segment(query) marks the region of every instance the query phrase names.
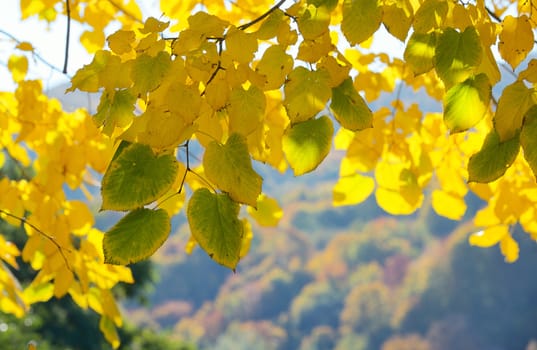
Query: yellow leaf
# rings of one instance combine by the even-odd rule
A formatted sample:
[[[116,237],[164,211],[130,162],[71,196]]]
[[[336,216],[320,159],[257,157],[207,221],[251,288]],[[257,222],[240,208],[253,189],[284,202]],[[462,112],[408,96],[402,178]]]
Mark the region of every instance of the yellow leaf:
[[[149,17],[144,24],[144,27],[139,31],[144,34],[163,32],[169,25],[169,22],[162,22],[153,17]]]
[[[273,45],[263,52],[263,56],[256,66],[255,71],[262,76],[262,84],[258,87],[265,90],[279,89],[283,84],[287,76],[293,69],[293,59],[290,55],[286,54],[285,49],[279,45]]]
[[[519,74],[519,79],[523,79],[535,84],[537,83],[537,59],[532,59],[528,64],[527,68]]]
[[[329,10],[325,7],[316,7],[313,5],[308,5],[304,10],[302,14],[300,14],[297,20],[298,27],[300,32],[305,40],[312,40],[324,34],[328,34],[328,26],[330,22],[330,15]]]
[[[432,194],[432,205],[434,209],[437,214],[452,220],[460,220],[466,212],[466,204],[464,198],[457,195],[439,190],[434,190]]]
[[[514,240],[510,234],[506,234],[502,239],[500,242],[500,247],[501,251],[505,258],[505,261],[509,263],[513,263],[514,262],[518,259],[519,255],[519,247],[518,243]]]
[[[519,16],[521,17],[506,16],[503,21],[502,26],[502,30],[499,36],[499,40],[498,49],[501,55],[511,66],[514,70],[522,60],[523,61],[532,49],[534,45],[534,36],[531,23],[526,15]]]
[[[388,213],[394,215],[408,215],[413,213],[421,204],[423,200],[423,196],[421,191],[419,191],[415,188],[409,195],[403,196],[403,193],[396,190],[378,187],[375,193],[377,204]]]
[[[482,247],[484,248],[493,246],[497,244],[507,235],[509,235],[509,230],[507,225],[497,225],[495,226],[490,226],[485,229],[472,234],[469,238],[469,244],[475,246]]]
[[[34,49],[34,48],[31,43],[24,41],[25,42],[21,42],[17,45],[17,49],[21,50],[22,51],[33,51]]]
[[[250,250],[251,244],[252,238],[253,240],[253,235],[252,226],[248,220],[242,218],[241,222],[243,227],[243,234],[241,238],[241,244],[239,256],[239,259],[241,259],[247,255]]]
[[[277,225],[283,215],[283,212],[278,203],[275,199],[269,197],[262,193],[258,198],[257,203],[257,210],[252,207],[248,207],[247,210],[251,217],[254,218],[259,225],[267,227],[273,227]]]
[[[60,270],[56,272],[55,280],[54,285],[54,295],[56,298],[60,298],[64,296],[72,285],[74,281],[74,276],[71,270],[64,265]]]
[[[86,30],[80,37],[80,41],[81,43],[89,53],[94,53],[103,48],[105,43],[105,37],[103,32],[98,30],[90,31]]]
[[[94,225],[95,221],[94,217],[92,213],[84,202],[76,200],[65,202],[64,214],[67,220],[70,229],[73,233],[78,234],[86,234],[88,229],[89,229]]]
[[[28,61],[25,56],[11,55],[8,61],[8,68],[11,72],[14,81],[17,82],[24,80],[26,76],[28,69]]]
[[[370,177],[356,173],[352,175],[340,177],[333,189],[333,205],[336,206],[355,205],[361,203],[367,199],[373,191],[375,186],[374,180]]]
[[[297,55],[297,59],[302,60],[306,62],[315,63],[328,54],[333,48],[330,35],[327,31],[326,33],[320,36],[313,39],[307,40],[303,40],[299,46],[299,50]]]
[[[208,14],[204,12],[198,12],[188,18],[189,28],[200,33],[206,37],[222,37],[225,29],[229,24],[227,21],[221,19],[216,16]]]
[[[432,29],[440,28],[442,24],[446,17],[448,10],[448,2],[444,0],[425,0],[417,10],[414,17],[414,21],[413,26],[416,33],[428,33]]]
[[[415,32],[413,33],[408,42],[404,54],[404,58],[408,65],[409,64],[415,75],[418,75],[430,71],[433,67],[433,61],[435,53],[435,49],[437,40],[437,32],[432,32],[427,34]]]
[[[23,292],[23,296],[24,300],[27,304],[33,304],[39,302],[45,302],[51,299],[54,294],[54,287],[52,283],[46,282],[47,283],[35,284],[33,283],[26,288]]]
[[[258,47],[257,40],[254,33],[247,33],[242,30],[240,30],[235,27],[231,27],[226,34],[226,52],[230,55],[232,59],[240,63],[248,63],[252,61],[256,52]]]
[[[413,17],[413,9],[411,5],[409,0],[398,0],[387,6],[385,5],[383,9],[383,15],[382,20],[388,31],[392,35],[403,42],[404,42],[409,32],[410,27],[412,23]]]
[[[132,46],[135,40],[135,33],[132,31],[123,30],[119,30],[107,38],[108,44],[111,50],[115,53],[119,55],[130,52],[132,50]]]

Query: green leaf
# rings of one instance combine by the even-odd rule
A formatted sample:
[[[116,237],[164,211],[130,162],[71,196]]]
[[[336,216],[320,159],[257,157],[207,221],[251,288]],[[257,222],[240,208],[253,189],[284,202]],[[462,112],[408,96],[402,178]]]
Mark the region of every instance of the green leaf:
[[[129,210],[141,207],[157,199],[166,193],[176,179],[178,168],[178,164],[174,156],[169,154],[156,155],[149,146],[141,144],[135,143],[125,148],[110,164],[103,178],[101,191],[103,200],[102,210]]]
[[[488,109],[491,95],[491,87],[487,75],[483,73],[468,79],[463,82],[456,85],[449,89],[444,99],[444,121],[449,130],[453,133],[464,131],[476,125],[484,116]]]
[[[162,80],[171,67],[171,62],[170,55],[164,51],[160,51],[157,56],[152,57],[147,54],[143,54],[137,57],[134,62],[131,73],[131,77],[134,83],[133,88],[136,96],[141,96],[141,95],[154,90],[160,85]]]
[[[469,178],[469,182],[487,183],[495,180],[502,176],[515,160],[520,148],[519,134],[507,141],[501,143],[498,133],[493,129],[487,136],[480,151],[470,157],[468,165]]]
[[[139,208],[130,212],[115,224],[105,235],[103,239],[103,250],[106,264],[126,265],[143,260],[153,255],[158,248],[165,242],[169,234],[171,227],[170,219],[165,209],[152,210],[145,208]]]
[[[435,32],[427,33],[427,34],[415,32],[409,39],[404,54],[404,59],[410,66],[415,75],[417,75],[428,72],[433,68],[433,64],[438,34]]]
[[[317,7],[313,5],[309,5],[302,14],[298,17],[297,22],[299,30],[305,40],[313,40],[317,38],[328,31],[328,29],[330,22],[330,15],[329,10],[325,7]]]
[[[307,0],[307,4],[311,4],[318,8],[321,7],[325,7],[329,10],[331,11],[336,8],[337,4],[338,4],[338,0]]]
[[[331,120],[327,116],[323,116],[317,119],[313,119],[293,125],[285,131],[282,142],[283,151],[294,172],[294,176],[298,176],[310,172],[316,168],[328,154],[331,148],[331,143],[333,132],[333,126]]]
[[[107,91],[102,94],[98,108],[93,120],[99,127],[104,125],[103,133],[110,136],[114,130],[115,127],[124,127],[131,123],[134,116],[133,112],[135,107],[136,97],[132,95],[129,89]]]
[[[251,161],[246,140],[242,135],[233,133],[224,145],[214,141],[209,144],[203,158],[203,164],[205,173],[209,180],[216,184],[222,191],[227,192],[234,201],[247,204],[253,207],[257,206],[257,199],[261,192],[263,178],[256,173],[252,167]]]
[[[380,25],[382,17],[382,9],[377,0],[344,0],[343,4],[342,13],[343,16],[341,24],[341,29],[347,40],[352,45],[358,44],[366,40],[376,32]]]
[[[208,189],[202,188],[195,191],[189,202],[187,210],[187,215],[192,235],[201,247],[210,257],[218,263],[234,270],[240,258],[240,251],[242,242],[243,230],[243,226],[238,217],[240,206],[226,194],[213,194]]]
[[[319,112],[324,109],[331,95],[331,90],[329,85],[330,81],[330,77],[328,72],[324,70],[315,71],[311,71],[303,67],[299,66],[290,73],[284,89],[285,97],[283,103],[287,111],[288,116],[292,123],[304,121],[314,117]]]
[[[461,33],[451,28],[446,28],[443,33],[439,36],[435,52],[435,67],[438,74],[448,88],[455,84],[463,81],[473,74],[474,70],[481,62],[482,52],[481,42],[475,28],[470,26],[466,28],[464,32]]]
[[[337,121],[345,128],[354,131],[363,130],[363,129],[372,127],[373,114],[363,99],[356,90],[354,86],[351,78],[348,78],[338,86],[332,89],[332,97],[330,107],[333,111]]]
[[[524,116],[532,106],[536,104],[535,90],[527,87],[522,81],[517,81],[506,87],[499,99],[498,104],[494,118],[493,117],[494,126],[500,137],[501,142],[513,137],[519,131],[522,126]]]
[[[520,136],[520,142],[524,152],[524,156],[526,160],[530,166],[537,180],[537,106],[533,106],[526,114],[524,120],[524,124]]]

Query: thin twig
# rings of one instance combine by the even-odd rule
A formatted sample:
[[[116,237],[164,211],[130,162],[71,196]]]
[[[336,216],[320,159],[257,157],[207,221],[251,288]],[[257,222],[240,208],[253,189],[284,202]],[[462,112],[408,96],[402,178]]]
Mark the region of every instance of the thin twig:
[[[26,218],[15,215],[5,210],[0,209],[0,213],[17,220],[23,224],[27,224],[29,226],[41,235],[47,239],[54,245],[55,245],[66,264],[66,266],[72,273],[73,271],[63,250],[65,250],[71,253],[71,250],[63,247],[51,236],[44,232],[32,223],[28,222]]]
[[[490,16],[495,20],[500,23],[502,22],[502,19],[493,11],[487,6],[485,6],[485,9]]]
[[[184,185],[188,171],[190,170],[189,153],[189,141],[191,140],[187,140],[185,144],[186,154],[186,168],[181,182],[180,187],[177,193],[181,193],[184,186]]]
[[[65,54],[63,70],[62,72],[65,74],[67,73],[68,60],[69,52],[70,32],[71,17],[70,6],[70,0],[66,0],[66,6],[67,22],[66,37]]]
[[[251,21],[238,27],[239,30],[245,30],[251,26],[252,26],[261,21],[268,16],[277,9],[278,9],[284,4],[286,0],[280,0],[279,2],[262,15]]]
[[[32,55],[39,61],[47,66],[51,69],[66,76],[66,77],[71,78],[68,74],[64,73],[61,69],[55,66],[49,62],[36,52],[33,49],[32,54]],[[22,44],[22,41],[16,38],[16,37],[9,33],[1,29],[0,30],[0,34],[1,34],[9,38],[14,41],[18,44]]]

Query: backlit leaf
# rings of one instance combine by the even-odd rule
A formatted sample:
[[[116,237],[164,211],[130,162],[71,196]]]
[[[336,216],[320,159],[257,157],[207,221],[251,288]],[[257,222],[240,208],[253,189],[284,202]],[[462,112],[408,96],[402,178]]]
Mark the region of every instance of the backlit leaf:
[[[282,143],[285,156],[290,164],[295,176],[298,176],[314,170],[328,154],[331,148],[331,144],[333,132],[333,126],[331,120],[327,116],[323,116],[317,119],[313,119],[293,125],[287,129],[283,137]]]
[[[135,41],[135,33],[132,31],[123,30],[119,30],[107,38],[108,44],[111,50],[115,53],[119,55],[130,52],[132,50],[132,46]]]
[[[404,54],[404,59],[410,66],[415,75],[418,75],[430,71],[433,67],[436,44],[438,35],[436,32],[424,33],[414,32],[408,42]]]
[[[504,59],[510,64],[513,69],[517,67],[520,62],[527,56],[534,46],[534,36],[531,23],[526,15],[515,17],[509,15],[504,18],[502,25],[502,30],[499,36],[499,40],[498,49],[503,59]]]
[[[230,55],[232,59],[240,63],[247,63],[251,62],[258,47],[257,39],[253,33],[246,33],[245,31],[237,29],[236,27],[231,27],[226,34],[226,52]]]
[[[280,88],[287,76],[293,69],[293,60],[291,56],[287,54],[282,46],[278,45],[273,45],[263,52],[263,56],[256,66],[255,71],[261,75],[264,79],[264,84],[259,87],[265,90],[270,90]]]
[[[111,318],[108,317],[103,315],[100,319],[99,324],[99,329],[103,334],[108,342],[111,344],[113,349],[117,349],[119,347],[120,343],[119,335],[118,334],[115,326]]]
[[[494,126],[500,137],[500,141],[504,141],[510,139],[515,136],[522,126],[523,118],[527,112],[537,101],[534,89],[528,88],[522,81],[516,81],[504,89],[502,94],[499,99],[498,104],[494,118]]]
[[[87,65],[85,65],[76,72],[74,76],[71,80],[71,87],[66,90],[66,92],[74,91],[76,88],[82,91],[91,92],[97,92],[101,86],[99,80],[100,74],[105,68],[111,55],[109,51],[97,51],[91,63]]]
[[[524,152],[524,156],[526,160],[530,166],[533,172],[535,177],[537,178],[537,106],[533,106],[527,113],[525,117],[524,124],[520,136],[520,143]]]
[[[103,199],[102,210],[131,210],[145,205],[152,202],[162,196],[170,187],[173,183],[176,177],[178,168],[178,164],[174,156],[170,154],[166,154],[156,155],[149,146],[135,143],[125,148],[110,165],[103,178],[101,191]]]
[[[283,102],[290,120],[294,123],[305,121],[312,118],[319,112],[324,109],[331,95],[331,90],[329,86],[330,78],[329,74],[325,70],[312,71],[300,66],[294,69],[288,76],[288,81],[285,85],[284,91],[285,97]]]
[[[266,101],[264,93],[259,88],[254,85],[251,85],[248,90],[243,89],[241,85],[232,90],[228,102],[229,103],[228,110],[230,128],[230,132],[235,132],[247,136],[259,127],[265,113]]]
[[[231,269],[235,269],[240,257],[243,233],[243,226],[238,217],[240,206],[235,202],[225,193],[219,194],[213,194],[208,189],[202,188],[195,191],[188,204],[187,215],[191,232],[195,239],[203,250],[214,260],[218,263]]]
[[[375,181],[370,177],[356,173],[352,175],[340,177],[333,190],[333,202],[334,206],[356,205],[361,203],[369,197],[375,188]]]
[[[222,145],[214,141],[209,144],[203,158],[203,164],[207,177],[222,190],[228,193],[234,201],[247,204],[251,206],[255,207],[257,203],[257,199],[261,192],[262,178],[256,173],[252,167],[251,160],[245,138],[239,134],[235,133],[229,137],[226,143]]]
[[[330,15],[329,10],[325,7],[317,7],[313,5],[308,5],[305,9],[303,13],[298,17],[297,22],[299,30],[303,37],[307,40],[312,40],[320,36],[328,31],[328,26],[330,22]]]
[[[496,225],[494,226],[488,227],[485,229],[472,234],[469,238],[469,244],[475,246],[482,247],[484,248],[493,246],[499,243],[505,236],[509,234],[508,225]]]
[[[140,95],[155,90],[160,84],[162,79],[171,67],[170,55],[164,51],[160,51],[156,57],[152,57],[146,54],[143,54],[137,57],[133,65],[132,70],[131,77],[134,83],[133,90],[135,91],[135,95]]]
[[[474,27],[468,27],[461,33],[451,28],[446,28],[442,34],[438,38],[435,54],[434,64],[438,74],[448,88],[449,87],[465,80],[473,73],[475,68],[480,64],[482,55],[482,49],[480,40],[477,32]]]
[[[343,17],[341,24],[341,30],[350,44],[355,45],[364,41],[371,37],[377,30],[380,25],[382,17],[382,9],[377,0],[344,0],[342,9]]]
[[[452,220],[459,220],[464,216],[467,207],[464,198],[456,194],[451,193],[440,190],[434,190],[432,194],[432,206],[437,214]]]
[[[154,210],[146,208],[139,208],[130,212],[116,223],[104,236],[103,243],[103,251],[105,259],[105,263],[117,265],[126,265],[143,260],[153,255],[160,246],[164,243],[168,236],[171,228],[170,218],[164,209],[160,209]]]
[[[10,70],[14,81],[18,82],[25,79],[28,69],[28,61],[25,56],[15,55],[10,55],[7,65],[9,70]]]
[[[254,218],[259,225],[267,227],[276,227],[283,215],[283,211],[276,200],[265,195],[266,194],[261,194],[258,198],[256,208],[252,207],[248,207],[247,210],[251,217]]]
[[[347,78],[342,84],[332,89],[332,97],[330,107],[334,113],[337,121],[344,127],[350,130],[355,131],[361,130],[372,127],[373,114],[361,96],[359,95],[354,86],[351,78]]]
[[[420,6],[416,12],[414,16],[414,21],[413,25],[415,32],[420,33],[428,33],[432,29],[440,28],[441,24],[445,19],[447,15],[448,11],[448,2],[444,0],[425,0]]]
[[[404,42],[409,34],[409,30],[413,20],[413,9],[410,0],[402,0],[400,1],[395,1],[391,4],[383,7],[383,15],[382,20],[388,32],[398,39]]]
[[[99,127],[103,125],[103,132],[110,136],[116,127],[124,127],[131,123],[134,116],[134,104],[136,100],[136,97],[132,95],[131,91],[127,89],[121,89],[123,90],[105,91],[101,96],[100,104],[97,109],[97,112],[94,116],[94,121]]]
[[[496,131],[492,130],[487,136],[479,152],[470,157],[468,164],[468,169],[469,177],[468,181],[473,182],[487,183],[495,180],[502,176],[515,160],[520,148],[519,138],[518,135],[507,141],[501,142]]]
[[[516,262],[514,261],[518,260],[519,254],[519,247],[518,243],[514,240],[510,233],[504,236],[500,242],[500,248],[506,262],[511,263]]]
[[[491,92],[491,87],[489,83],[488,78],[485,74],[481,74],[467,79],[463,82],[455,85],[448,90],[444,98],[444,121],[449,130],[453,133],[464,131],[476,125],[485,115],[489,107]]]

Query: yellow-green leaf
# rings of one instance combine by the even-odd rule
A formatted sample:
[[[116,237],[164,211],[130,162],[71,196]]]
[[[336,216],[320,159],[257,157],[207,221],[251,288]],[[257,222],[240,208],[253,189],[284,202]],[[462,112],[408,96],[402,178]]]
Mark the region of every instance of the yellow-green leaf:
[[[122,218],[104,235],[103,242],[103,251],[105,259],[105,264],[126,265],[143,260],[153,255],[156,251],[166,240],[169,234],[171,227],[170,218],[165,209],[158,209],[154,210],[146,208],[139,208],[130,212]]]
[[[258,87],[251,85],[247,91],[241,86],[236,87],[232,91],[228,101],[229,105],[227,109],[229,117],[229,127],[231,133],[235,132],[246,136],[248,135],[258,128],[264,116],[266,104],[266,99],[264,93]]]
[[[305,9],[303,13],[298,17],[297,21],[299,30],[303,37],[307,40],[312,40],[320,36],[328,31],[328,27],[330,22],[330,14],[328,8],[324,7],[317,7],[313,5],[308,5]]]
[[[504,141],[512,138],[520,129],[522,125],[524,116],[531,107],[536,104],[535,90],[527,87],[522,81],[516,81],[504,89],[502,94],[499,99],[495,115],[493,120],[495,129],[500,137],[500,141]]]
[[[129,210],[144,206],[161,197],[171,186],[174,182],[177,175],[178,168],[178,164],[174,156],[170,154],[166,154],[156,155],[149,146],[135,143],[125,147],[117,157],[112,161],[103,178],[101,192],[103,200],[102,209],[107,210]]]
[[[87,65],[85,65],[75,73],[74,77],[71,80],[71,87],[66,90],[66,92],[74,91],[76,89],[87,92],[97,92],[101,86],[99,80],[99,74],[104,70],[109,59],[112,54],[108,51],[97,51],[91,63]]]
[[[214,141],[209,144],[203,158],[203,164],[207,178],[217,185],[219,189],[226,192],[234,201],[247,204],[253,207],[256,206],[258,197],[261,193],[262,179],[253,169],[245,137],[234,132],[229,138],[226,143],[222,145]]]
[[[368,39],[376,32],[380,25],[382,17],[382,7],[379,5],[378,0],[344,0],[342,9],[343,17],[341,24],[341,30],[345,36],[348,42],[352,45],[358,44]]]
[[[248,207],[247,210],[251,217],[254,218],[259,225],[267,227],[276,227],[283,215],[283,211],[276,200],[265,195],[266,194],[261,194],[258,199],[256,208]]]
[[[461,33],[451,28],[446,28],[443,33],[439,36],[435,52],[434,65],[439,76],[448,88],[455,84],[463,81],[473,74],[475,68],[481,63],[482,51],[481,42],[475,27],[469,26]]]
[[[136,98],[129,89],[120,89],[122,90],[105,91],[101,96],[99,105],[97,109],[97,113],[94,116],[94,121],[98,127],[104,126],[103,131],[105,134],[110,136],[116,127],[124,127],[131,123],[134,116],[134,111]]]
[[[495,180],[502,176],[515,160],[520,148],[519,138],[518,134],[509,140],[501,142],[497,132],[493,128],[487,136],[479,152],[470,157],[468,164],[468,169],[469,177],[468,181],[473,182],[487,183]]]
[[[522,60],[523,61],[532,49],[534,45],[534,36],[531,24],[529,18],[525,15],[518,17],[514,17],[509,15],[504,18],[502,25],[502,31],[500,31],[498,49],[503,59],[505,59],[511,66],[514,70]]]
[[[331,143],[333,132],[333,126],[331,120],[327,116],[323,116],[317,119],[313,119],[293,125],[286,130],[282,141],[283,151],[294,172],[295,177],[314,170],[328,154],[331,148]]]
[[[413,10],[412,5],[409,0],[401,0],[399,1],[395,1],[389,5],[385,5],[383,9],[383,18],[382,20],[388,32],[398,39],[404,42],[409,34],[409,30],[412,24],[413,18]]]
[[[120,339],[113,321],[110,317],[103,315],[100,319],[99,324],[99,328],[105,337],[106,340],[111,344],[113,349],[117,349],[120,344]]]
[[[296,68],[289,74],[287,82],[284,89],[285,97],[283,103],[287,111],[288,116],[292,123],[296,123],[310,119],[323,109],[331,96],[330,79],[329,73],[323,70],[315,71],[311,71],[301,66]]]
[[[255,52],[257,51],[258,47],[257,39],[253,33],[248,33],[235,27],[231,27],[226,34],[226,51],[234,61],[247,64],[253,60]]]
[[[524,156],[526,160],[530,166],[537,180],[537,106],[533,106],[526,114],[524,120],[524,124],[520,136],[520,143],[524,152]]]
[[[449,130],[453,133],[464,131],[476,125],[485,115],[489,107],[491,92],[491,87],[487,76],[483,73],[474,77],[468,78],[464,82],[456,84],[448,90],[444,98],[444,121]]]
[[[131,73],[131,77],[134,83],[133,87],[136,97],[154,90],[160,85],[162,80],[170,68],[171,66],[171,62],[170,55],[164,51],[160,51],[157,56],[152,57],[147,54],[143,54],[137,57],[133,65]]]
[[[375,187],[375,181],[370,177],[356,173],[352,175],[340,177],[333,189],[333,202],[334,206],[342,206],[359,204],[366,200],[372,193]]]
[[[195,191],[188,204],[187,215],[191,233],[202,249],[214,260],[218,263],[234,270],[240,258],[241,246],[242,248],[243,226],[238,217],[240,206],[225,193],[219,194],[214,194],[204,187]]]
[[[336,120],[345,128],[353,131],[357,131],[372,127],[373,114],[363,99],[358,93],[355,88],[351,78],[348,78],[338,86],[332,89],[332,97],[330,107],[334,113]]]
[[[107,38],[108,45],[113,52],[119,55],[130,52],[135,41],[135,34],[133,31],[125,30],[119,30],[114,33]]]
[[[415,75],[418,75],[430,71],[433,67],[434,58],[436,45],[438,36],[437,32],[424,33],[414,32],[410,38],[405,49],[404,56],[405,60],[410,66]]]
[[[448,11],[448,5],[447,1],[443,0],[425,0],[420,6],[416,12],[414,16],[414,22],[413,26],[415,32],[420,33],[428,33],[432,29],[440,28],[442,23],[446,18]]]

